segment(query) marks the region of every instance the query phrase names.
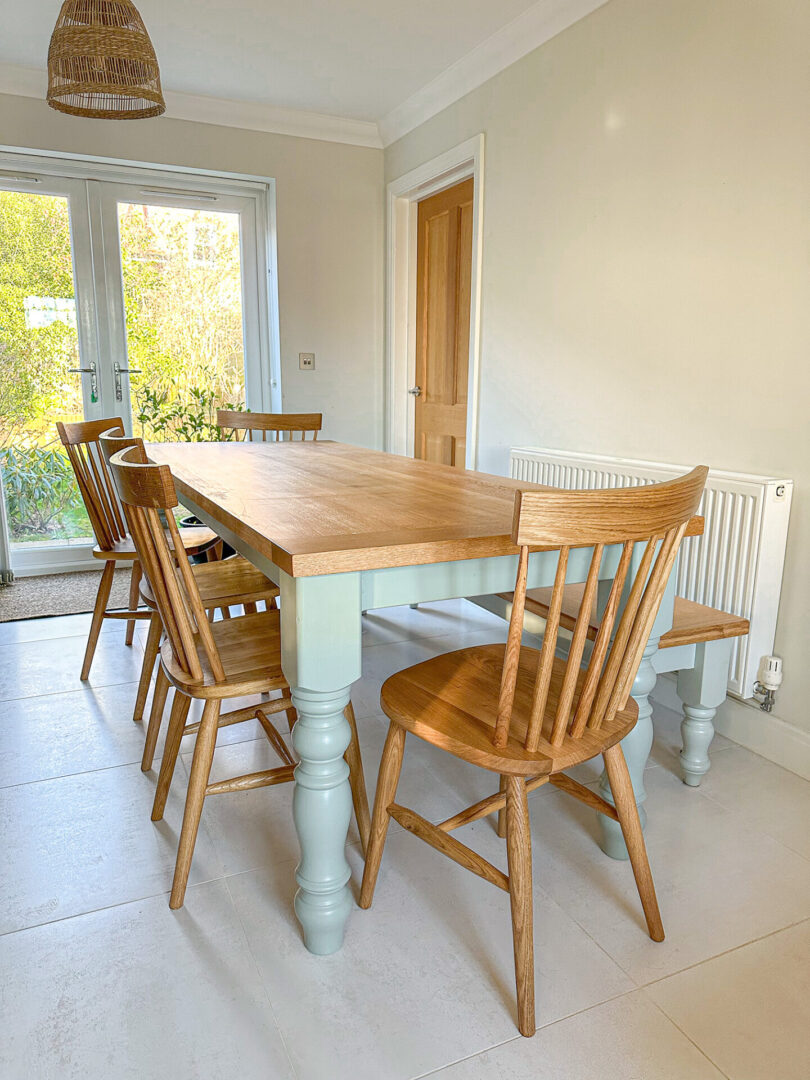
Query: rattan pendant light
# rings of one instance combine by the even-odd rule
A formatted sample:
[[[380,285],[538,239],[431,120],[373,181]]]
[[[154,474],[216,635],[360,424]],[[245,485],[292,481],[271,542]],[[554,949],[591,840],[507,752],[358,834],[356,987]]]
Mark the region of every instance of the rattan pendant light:
[[[48,57],[48,104],[56,110],[76,116],[111,119],[134,119],[158,116],[165,111],[157,59],[150,39],[140,15],[130,0],[64,0],[51,40]]]

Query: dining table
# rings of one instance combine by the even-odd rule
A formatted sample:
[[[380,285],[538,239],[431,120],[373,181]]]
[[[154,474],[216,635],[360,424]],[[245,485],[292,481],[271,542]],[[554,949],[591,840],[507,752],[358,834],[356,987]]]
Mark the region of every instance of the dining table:
[[[292,813],[300,845],[295,908],[307,950],[324,956],[340,949],[353,900],[345,848],[352,806],[345,754],[351,732],[344,714],[354,682],[361,677],[362,616],[367,610],[455,598],[494,595],[514,589],[519,553],[511,538],[516,491],[542,486],[326,440],[315,441],[187,443],[148,444],[149,458],[172,469],[179,501],[279,586],[281,597],[281,663],[299,717],[291,735],[297,756]],[[632,694],[639,704],[639,722],[623,743],[638,800],[643,799],[643,772],[653,739],[649,703],[651,652],[647,649]],[[553,585],[557,553],[536,549],[529,556],[528,588]],[[601,848],[613,858],[627,857],[618,824],[600,814]],[[675,576],[673,572],[651,636],[652,643],[672,625]],[[571,550],[566,581],[586,580],[592,547]],[[606,547],[599,573],[602,580],[613,580],[622,546]],[[701,531],[701,519],[693,519],[687,534]],[[608,785],[599,792],[611,799]]]

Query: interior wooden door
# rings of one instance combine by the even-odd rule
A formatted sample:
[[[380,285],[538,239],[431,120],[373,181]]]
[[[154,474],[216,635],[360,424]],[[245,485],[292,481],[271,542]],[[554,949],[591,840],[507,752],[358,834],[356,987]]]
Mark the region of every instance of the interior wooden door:
[[[473,206],[473,182],[471,178],[418,203],[416,346],[416,371],[414,433],[414,456],[436,463],[465,467],[470,325]]]

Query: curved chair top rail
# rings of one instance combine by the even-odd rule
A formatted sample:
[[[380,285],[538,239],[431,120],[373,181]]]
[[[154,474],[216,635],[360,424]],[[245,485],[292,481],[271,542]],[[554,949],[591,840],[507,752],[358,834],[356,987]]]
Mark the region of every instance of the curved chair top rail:
[[[322,430],[322,413],[305,413],[301,414],[289,413],[280,414],[251,412],[220,409],[217,413],[217,426],[235,431],[244,431],[247,441],[253,441],[253,432],[261,432],[261,441],[266,441],[267,432],[274,433],[276,442],[284,439],[285,433],[291,440],[295,434],[300,434],[302,440],[306,440],[306,433],[312,433],[313,440],[317,439],[317,433]]]
[[[123,424],[120,416],[104,419],[69,423],[57,422],[56,426],[59,437],[67,452],[99,548],[103,551],[109,551],[126,538],[126,528],[123,516],[100,444],[100,436],[110,429],[123,431]]]

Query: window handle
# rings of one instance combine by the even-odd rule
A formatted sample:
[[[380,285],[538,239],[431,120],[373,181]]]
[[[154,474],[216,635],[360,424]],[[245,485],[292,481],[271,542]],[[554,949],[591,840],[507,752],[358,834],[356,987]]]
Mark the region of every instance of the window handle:
[[[128,375],[141,373],[141,369],[131,369],[127,367],[122,367],[117,360],[114,364],[115,394],[116,400],[120,402],[123,400],[123,394],[121,378],[122,373]]]

